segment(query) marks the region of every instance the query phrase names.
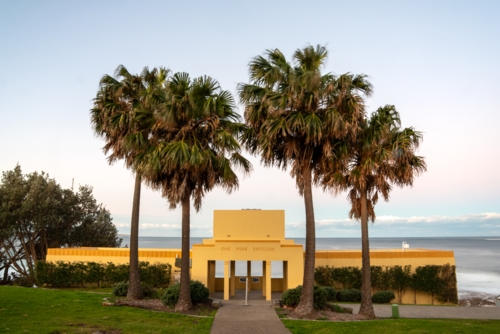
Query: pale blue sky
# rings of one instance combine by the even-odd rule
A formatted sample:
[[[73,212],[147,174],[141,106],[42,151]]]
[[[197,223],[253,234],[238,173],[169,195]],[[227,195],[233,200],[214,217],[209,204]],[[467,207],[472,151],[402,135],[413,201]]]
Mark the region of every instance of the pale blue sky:
[[[120,232],[128,234],[134,176],[119,163],[109,167],[100,149],[104,143],[94,136],[90,127],[89,112],[101,77],[123,64],[133,73],[145,67],[165,66],[175,72],[184,70],[194,76],[209,75],[220,81],[222,87],[235,93],[237,83],[248,81],[247,66],[250,59],[270,48],[279,48],[290,58],[295,49],[318,44],[327,45],[330,55],[325,71],[369,74],[375,93],[367,101],[369,112],[384,104],[395,104],[405,125],[424,131],[424,142],[419,153],[427,158],[428,172],[416,181],[413,188],[395,189],[389,203],[379,203],[375,209],[379,219],[371,228],[371,236],[399,236],[500,235],[500,175],[497,171],[500,161],[499,100],[500,64],[500,1],[249,1],[244,3],[211,1],[172,2],[166,1],[1,1],[0,9],[0,171],[11,170],[18,162],[25,172],[46,171],[64,187],[71,187],[71,183],[93,185],[95,197],[111,211]],[[286,209],[287,237],[303,237],[305,216],[302,202],[289,175],[277,169],[264,169],[254,157],[255,172],[241,181],[240,190],[229,196],[219,189],[206,195],[201,213],[192,215],[193,236],[211,236],[213,210],[251,208]],[[336,198],[317,189],[314,194],[318,237],[355,237],[360,235],[358,223],[347,221],[348,206],[344,193]],[[141,235],[180,236],[180,210],[170,211],[160,195],[144,188],[141,209]]]

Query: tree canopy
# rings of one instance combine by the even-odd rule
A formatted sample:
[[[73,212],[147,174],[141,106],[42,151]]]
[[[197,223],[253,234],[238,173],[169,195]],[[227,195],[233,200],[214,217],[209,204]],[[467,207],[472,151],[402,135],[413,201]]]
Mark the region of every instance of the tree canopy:
[[[80,186],[78,192],[68,189],[64,189],[44,172],[24,174],[18,164],[13,170],[3,172],[0,185],[0,259],[0,269],[4,269],[4,275],[12,268],[18,275],[34,281],[34,270],[37,261],[46,260],[47,248],[89,246],[120,247],[122,241],[118,236],[118,232],[112,221],[110,213],[102,204],[98,204],[92,193],[92,186]]]

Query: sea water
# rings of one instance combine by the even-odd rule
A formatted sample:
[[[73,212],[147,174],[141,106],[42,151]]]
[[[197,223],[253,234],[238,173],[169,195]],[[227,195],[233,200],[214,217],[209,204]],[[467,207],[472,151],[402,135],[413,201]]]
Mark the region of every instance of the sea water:
[[[500,237],[435,237],[431,238],[370,238],[370,249],[395,249],[400,248],[403,241],[407,242],[411,248],[418,248],[454,251],[457,269],[457,277],[459,294],[467,292],[477,292],[495,296],[500,295]],[[361,249],[361,238],[316,238],[316,250],[328,250]],[[139,248],[181,248],[181,237],[139,237]],[[271,267],[272,277],[282,277],[282,267],[280,261],[273,261]],[[262,261],[252,261],[251,275],[258,276],[262,275]],[[246,261],[236,261],[236,275],[246,275]],[[223,261],[216,261],[216,277],[223,277]],[[203,238],[191,238],[190,247],[194,244],[202,243]],[[306,240],[302,238],[294,238],[295,243],[304,245]],[[130,244],[129,237],[123,237],[123,246]]]

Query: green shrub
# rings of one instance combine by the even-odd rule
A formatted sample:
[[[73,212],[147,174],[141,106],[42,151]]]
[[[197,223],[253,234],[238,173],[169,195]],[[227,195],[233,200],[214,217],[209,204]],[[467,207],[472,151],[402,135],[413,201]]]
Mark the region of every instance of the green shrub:
[[[198,281],[191,281],[190,286],[190,291],[192,303],[195,304],[200,303],[204,303],[208,300],[209,296],[209,289],[203,285],[204,284]]]
[[[167,288],[161,298],[162,303],[167,306],[172,307],[177,303],[179,297],[180,291],[180,283],[175,283],[175,284]]]
[[[331,301],[332,302],[336,301],[336,296],[337,292],[336,291],[333,287],[329,286],[323,286],[323,290],[324,288],[327,294],[327,301]]]
[[[328,307],[331,311],[339,313],[344,313],[344,309],[340,306],[336,304],[330,303],[332,304],[328,304]]]
[[[282,296],[281,300],[282,304],[291,307],[295,307],[299,304],[302,291],[302,286],[299,286],[293,289],[288,289]],[[325,308],[325,306],[328,300],[328,291],[323,287],[315,285],[314,288],[313,307],[316,309],[321,309]]]
[[[314,285],[313,305],[314,309],[324,309],[326,304],[328,300],[328,292],[324,289],[326,288],[322,287],[316,285],[315,287]]]
[[[378,291],[380,292],[376,292],[372,297],[372,302],[375,303],[379,304],[390,303],[391,300],[395,299],[395,295],[394,292],[390,291]]]
[[[203,303],[207,301],[209,296],[209,290],[201,282],[197,281],[190,281],[190,290],[191,300],[193,304],[199,303]],[[166,289],[161,298],[163,304],[170,307],[174,307],[177,302],[179,298],[180,292],[180,283],[176,283]]]
[[[345,290],[340,290],[337,294],[337,300],[343,302],[360,302],[361,300],[361,291],[357,289],[343,289]]]
[[[296,307],[300,301],[300,298],[302,290],[302,285],[301,287],[300,285],[293,289],[289,289],[284,293],[283,294],[281,300],[283,304],[289,307]]]
[[[127,296],[128,288],[128,282],[122,282],[115,284],[113,287],[113,295],[121,297],[123,297]]]

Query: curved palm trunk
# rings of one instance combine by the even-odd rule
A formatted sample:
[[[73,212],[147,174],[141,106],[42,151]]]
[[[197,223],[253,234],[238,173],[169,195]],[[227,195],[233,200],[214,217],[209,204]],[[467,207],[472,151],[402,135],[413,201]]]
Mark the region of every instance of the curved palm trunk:
[[[369,247],[368,224],[367,201],[367,193],[365,189],[361,189],[361,223],[362,245],[362,287],[361,291],[362,295],[361,303],[359,313],[370,317],[375,319],[375,314],[374,312],[371,298],[372,294],[371,281],[370,258]]]
[[[315,257],[315,224],[312,191],[311,171],[310,168],[304,168],[303,171],[304,193],[303,191],[306,215],[306,246],[304,267],[303,284],[300,301],[295,311],[300,316],[308,316],[314,309],[314,279]]]
[[[190,251],[189,247],[190,239],[190,192],[187,190],[182,200],[182,239],[181,262],[181,271],[180,290],[179,299],[175,306],[175,311],[187,311],[193,307],[190,294],[190,270],[189,266],[190,260]]]
[[[142,179],[140,173],[136,173],[133,202],[131,224],[130,247],[130,258],[129,285],[127,294],[127,298],[132,300],[143,299],[143,294],[142,289],[140,284],[140,280],[138,262],[138,240],[139,218],[141,183]]]

